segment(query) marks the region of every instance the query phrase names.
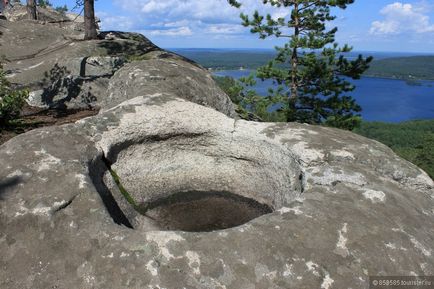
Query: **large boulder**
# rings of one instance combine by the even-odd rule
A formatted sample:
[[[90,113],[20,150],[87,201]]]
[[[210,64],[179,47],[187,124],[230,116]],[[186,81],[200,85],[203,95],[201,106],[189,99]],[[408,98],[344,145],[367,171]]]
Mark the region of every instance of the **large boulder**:
[[[0,265],[0,288],[20,289],[27,288],[258,288],[369,288],[369,275],[434,275],[434,225],[434,183],[422,170],[395,155],[390,149],[379,143],[348,132],[330,128],[297,124],[258,123],[232,119],[214,110],[179,98],[170,93],[153,93],[133,98],[95,116],[70,125],[39,129],[19,136],[0,146]]]
[[[117,105],[126,100],[130,99],[132,95],[136,96],[141,95],[151,95],[157,93],[168,93],[202,105],[211,107],[230,116],[235,116],[234,109],[234,105],[224,92],[215,84],[211,74],[193,62],[180,56],[163,51],[156,51],[148,53],[144,56],[144,60],[132,62],[117,71],[110,81],[107,97],[103,98],[100,105],[105,108],[110,108]]]
[[[175,54],[161,50],[141,34],[120,32],[102,32],[98,41],[82,41],[83,33],[66,25],[68,21],[55,23],[25,20],[15,22],[0,20],[0,36],[2,40],[2,53],[6,58],[4,69],[8,72],[7,78],[18,87],[30,89],[29,103],[34,106],[51,107],[81,108],[90,106],[111,107],[125,100],[154,91],[154,93],[170,93],[175,92],[182,98],[211,107],[230,116],[235,116],[234,106],[227,95],[214,83],[209,72],[189,60]],[[125,90],[124,81],[134,85]],[[161,65],[159,73],[154,71]],[[114,76],[119,69],[118,75]]]

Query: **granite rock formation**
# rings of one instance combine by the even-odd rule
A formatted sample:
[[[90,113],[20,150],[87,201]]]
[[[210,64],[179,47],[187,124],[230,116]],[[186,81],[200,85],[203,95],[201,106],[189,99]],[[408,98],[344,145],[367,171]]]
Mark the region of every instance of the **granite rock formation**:
[[[188,100],[212,107],[230,116],[235,116],[234,106],[227,95],[214,83],[210,73],[193,62],[175,54],[160,49],[141,34],[120,32],[102,32],[98,41],[82,41],[83,31],[75,27],[72,20],[62,20],[64,16],[59,16],[58,21],[37,21],[23,20],[19,17],[21,9],[9,10],[8,18],[17,19],[16,22],[0,20],[1,54],[5,56],[4,68],[10,81],[18,87],[30,89],[29,103],[34,106],[70,108],[99,107],[112,106],[112,103],[133,98],[146,92],[163,93],[170,93],[177,90],[179,96]],[[137,84],[137,90],[130,84],[127,95],[119,83]],[[116,77],[112,79],[117,70],[121,70]],[[154,68],[162,67],[157,74]],[[49,14],[56,19],[56,14]],[[140,80],[139,85],[135,79]]]
[[[50,24],[0,21],[2,48],[10,62],[6,65],[10,80],[33,91],[33,101],[38,103],[39,91],[52,91],[52,104],[77,105],[99,105],[103,108],[98,115],[67,125],[37,129],[18,136],[0,146],[0,288],[23,289],[213,288],[243,289],[296,288],[369,288],[369,275],[434,275],[434,183],[421,169],[397,156],[384,145],[349,132],[331,128],[291,123],[285,124],[251,122],[235,119],[232,104],[213,82],[207,71],[179,56],[159,49],[142,36],[128,33],[105,33],[102,40],[86,42],[73,40],[75,31]],[[64,67],[66,72],[43,83],[45,72]],[[97,97],[90,102],[79,101],[90,90]],[[82,80],[73,97],[68,89]]]
[[[434,183],[423,171],[398,157],[388,148],[379,143],[348,132],[330,128],[297,124],[258,123],[232,119],[214,110],[179,98],[172,94],[154,94],[140,96],[74,124],[35,130],[15,138],[0,147],[0,213],[0,248],[3,253],[0,262],[0,288],[264,288],[367,288],[369,275],[434,275],[434,228],[432,224],[434,213]],[[125,198],[127,191],[134,205]]]

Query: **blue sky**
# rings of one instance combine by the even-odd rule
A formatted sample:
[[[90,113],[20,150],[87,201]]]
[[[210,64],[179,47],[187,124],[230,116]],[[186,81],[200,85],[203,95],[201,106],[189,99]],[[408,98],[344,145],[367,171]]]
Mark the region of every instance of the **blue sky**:
[[[142,33],[159,46],[165,48],[270,48],[279,43],[276,39],[261,40],[250,33],[249,29],[240,25],[239,10],[228,5],[226,0],[98,0],[95,5],[96,13],[101,20],[102,30],[113,30],[134,31]],[[383,0],[357,0],[345,10],[336,10],[337,20],[332,24],[339,28],[337,39],[340,44],[347,43],[353,46],[355,50],[366,51],[434,52],[434,0],[407,0],[403,1]],[[261,0],[241,0],[245,12],[249,13],[255,10],[270,12],[275,15],[284,16],[288,14],[288,10],[273,10],[264,6]],[[71,9],[76,0],[50,0],[55,6],[67,4]]]

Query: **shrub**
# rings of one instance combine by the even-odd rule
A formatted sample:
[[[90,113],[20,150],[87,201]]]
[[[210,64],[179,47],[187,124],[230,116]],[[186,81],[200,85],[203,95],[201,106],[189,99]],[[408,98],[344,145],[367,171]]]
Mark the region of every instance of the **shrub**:
[[[68,12],[68,8],[65,4],[64,6],[57,6],[55,9],[55,10],[63,15],[66,15],[67,10]]]
[[[0,65],[0,126],[4,126],[15,120],[19,117],[21,111],[28,97],[28,90],[16,90],[12,88],[10,83],[7,79],[3,70]]]

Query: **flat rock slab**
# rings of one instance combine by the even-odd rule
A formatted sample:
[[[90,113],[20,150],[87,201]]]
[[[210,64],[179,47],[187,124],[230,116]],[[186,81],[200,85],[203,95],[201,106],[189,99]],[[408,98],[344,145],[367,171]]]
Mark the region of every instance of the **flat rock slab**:
[[[396,156],[390,149],[379,143],[348,132],[330,128],[297,124],[258,123],[234,120],[214,110],[163,93],[134,98],[93,117],[82,120],[72,125],[39,129],[14,138],[0,147],[0,288],[235,288],[367,288],[370,275],[434,275],[434,225],[434,193],[432,180],[420,169]],[[124,186],[138,203],[145,204],[193,191],[197,194],[215,194],[218,190],[265,205],[273,210],[233,228],[208,232],[187,232],[179,230],[168,230],[146,216],[138,214],[120,194],[119,189],[109,177],[107,165],[116,171]],[[211,204],[204,202],[202,206],[209,206],[209,215],[214,214]],[[235,198],[220,198],[228,204]]]

